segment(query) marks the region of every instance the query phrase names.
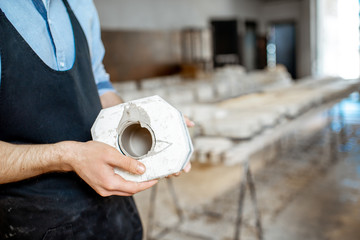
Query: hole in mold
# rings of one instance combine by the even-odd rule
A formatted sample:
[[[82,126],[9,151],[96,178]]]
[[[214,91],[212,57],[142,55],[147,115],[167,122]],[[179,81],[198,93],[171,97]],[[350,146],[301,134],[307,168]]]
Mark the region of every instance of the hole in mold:
[[[122,134],[119,138],[119,145],[122,151],[127,155],[134,158],[139,158],[145,155],[151,150],[153,143],[152,135],[150,131],[146,128],[140,127],[142,126],[138,123],[127,126],[123,131]]]

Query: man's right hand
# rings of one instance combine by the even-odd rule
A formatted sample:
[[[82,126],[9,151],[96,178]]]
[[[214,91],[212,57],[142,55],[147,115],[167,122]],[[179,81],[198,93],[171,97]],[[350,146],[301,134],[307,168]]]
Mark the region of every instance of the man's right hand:
[[[64,160],[71,168],[74,171],[101,196],[109,196],[113,195],[130,196],[138,192],[142,191],[151,187],[159,181],[155,180],[140,183],[132,182],[124,180],[122,177],[114,172],[114,168],[119,168],[134,174],[143,174],[145,171],[145,166],[139,161],[123,155],[116,149],[104,143],[94,141],[90,141],[85,143],[73,142],[66,142],[60,143],[64,148]]]
[[[151,187],[158,182],[156,180],[140,183],[130,182],[125,180],[114,172],[114,168],[120,168],[134,174],[142,174],[146,171],[144,165],[138,161],[128,157],[124,156],[114,148],[103,143],[91,141],[85,143],[68,141],[52,144],[26,145],[12,144],[0,141],[0,184],[4,184],[19,181],[49,172],[59,172],[74,171],[101,196],[108,196],[112,195],[129,196]]]

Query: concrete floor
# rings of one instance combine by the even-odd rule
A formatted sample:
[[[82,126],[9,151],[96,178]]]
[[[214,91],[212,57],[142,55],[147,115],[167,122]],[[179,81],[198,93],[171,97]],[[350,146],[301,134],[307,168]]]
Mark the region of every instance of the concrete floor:
[[[275,158],[264,161],[256,161],[250,166],[253,172],[258,204],[261,215],[263,230],[263,239],[270,240],[333,240],[338,239],[351,240],[360,239],[360,106],[358,94],[342,102],[333,109],[334,121],[329,125],[325,125],[310,133],[304,130],[298,131],[291,141],[287,138],[283,150],[279,152]],[[238,166],[229,167],[224,166],[194,165],[191,173],[172,179],[178,196],[177,200],[183,209],[183,220],[180,225],[166,180],[162,180],[158,187],[155,214],[155,226],[151,235],[158,239],[172,240],[177,239],[234,239],[236,217],[238,208],[239,184],[242,178],[242,168]],[[248,193],[244,203],[244,219],[241,231],[241,239],[257,239],[256,234],[254,209]],[[148,220],[150,191],[148,190],[135,196],[145,228],[148,226]],[[164,228],[168,230],[159,235]],[[342,122],[346,123],[343,128]]]

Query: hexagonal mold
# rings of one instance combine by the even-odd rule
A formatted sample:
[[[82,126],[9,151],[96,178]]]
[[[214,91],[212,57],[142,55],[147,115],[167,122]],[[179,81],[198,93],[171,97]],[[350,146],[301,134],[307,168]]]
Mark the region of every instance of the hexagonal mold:
[[[93,140],[105,143],[115,148],[123,154],[138,160],[146,166],[146,172],[142,175],[135,175],[120,169],[115,168],[115,172],[128,181],[142,182],[167,176],[182,170],[189,161],[193,151],[193,147],[189,133],[183,117],[182,113],[158,96],[153,96],[132,101],[102,110],[99,114],[91,129]]]

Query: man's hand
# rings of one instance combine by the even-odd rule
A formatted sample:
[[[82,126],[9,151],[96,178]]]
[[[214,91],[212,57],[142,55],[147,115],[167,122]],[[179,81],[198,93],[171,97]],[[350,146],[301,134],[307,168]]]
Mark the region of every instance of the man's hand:
[[[107,92],[100,97],[103,109],[104,108],[111,107],[116,105],[119,104],[123,103],[123,101],[116,93],[112,92]],[[187,127],[194,127],[195,125],[195,123],[185,116],[184,118],[186,123]],[[186,173],[190,172],[191,168],[191,164],[190,162],[184,167],[183,171]],[[174,176],[178,176],[182,173],[180,172],[174,174],[169,176],[169,177]]]
[[[184,116],[184,119],[187,126],[188,127],[190,128],[195,126],[195,123],[188,118],[189,117]],[[187,173],[191,171],[191,162],[189,161],[185,167],[184,167],[182,171],[185,171],[183,172]],[[180,172],[173,174],[167,177],[177,176],[176,177],[181,175],[181,172]]]
[[[99,194],[102,196],[118,195],[123,196],[130,196],[138,192],[142,191],[151,187],[158,182],[155,180],[139,183],[126,181],[120,176],[114,172],[114,168],[120,168],[134,174],[143,174],[145,171],[145,166],[140,162],[134,159],[125,156],[115,149],[114,148],[103,143],[92,141],[86,143],[68,142],[62,143],[64,147],[64,151],[68,153],[64,155],[65,162],[70,160],[69,164],[76,173]]]
[[[50,172],[63,172],[74,171],[98,193],[103,196],[117,195],[128,196],[149,188],[154,185],[157,181],[152,181],[140,183],[128,182],[118,175],[114,173],[114,167],[121,168],[126,171],[136,174],[142,174],[145,170],[144,166],[138,161],[124,156],[114,148],[103,143],[91,141],[86,143],[67,141],[54,144],[24,145],[11,144],[0,141],[0,184],[15,182]]]
[[[107,108],[120,104],[124,102],[121,97],[114,92],[110,91],[109,91],[100,96],[100,100],[103,108]]]

